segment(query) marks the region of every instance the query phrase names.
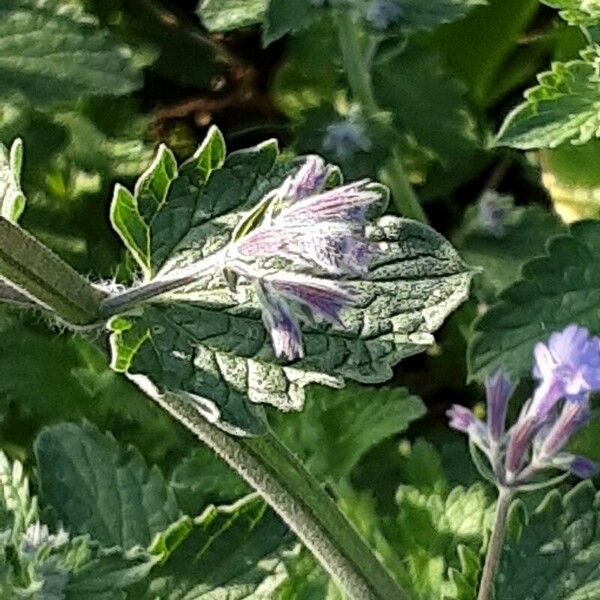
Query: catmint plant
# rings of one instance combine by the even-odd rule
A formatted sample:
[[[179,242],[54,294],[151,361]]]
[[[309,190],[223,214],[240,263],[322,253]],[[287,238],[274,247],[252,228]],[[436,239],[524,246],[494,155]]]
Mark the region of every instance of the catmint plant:
[[[483,476],[494,484],[499,491],[497,513],[478,598],[484,600],[490,597],[496,565],[499,560],[508,508],[513,497],[520,492],[538,489],[555,485],[570,474],[583,479],[591,477],[598,471],[598,466],[586,457],[570,453],[565,449],[572,436],[591,419],[590,394],[600,390],[600,338],[591,335],[587,329],[574,324],[551,335],[546,343],[540,342],[535,346],[533,375],[537,382],[533,395],[523,406],[515,423],[509,427],[506,422],[509,401],[516,386],[502,369],[486,379],[487,421],[481,421],[470,409],[456,404],[448,412],[450,427],[467,434],[475,463]],[[563,470],[564,475],[548,479],[545,474]],[[482,455],[487,463],[481,462]]]

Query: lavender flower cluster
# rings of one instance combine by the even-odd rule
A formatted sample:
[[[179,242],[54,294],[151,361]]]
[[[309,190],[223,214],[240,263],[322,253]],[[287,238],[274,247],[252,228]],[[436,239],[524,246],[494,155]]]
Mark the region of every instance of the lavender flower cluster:
[[[506,432],[506,422],[508,403],[515,386],[502,370],[486,380],[487,404],[487,424],[480,420],[467,408],[455,404],[448,412],[450,426],[468,435],[472,443],[487,457],[497,484],[502,487],[516,488],[525,485],[541,472],[551,469],[568,471],[581,478],[592,477],[597,471],[597,465],[587,458],[569,453],[564,450],[574,433],[590,420],[590,394],[600,390],[600,338],[591,336],[587,329],[571,324],[562,331],[553,333],[547,343],[538,343],[534,350],[534,365],[533,374],[538,383],[532,397],[523,407],[515,424]]]
[[[347,276],[365,277],[373,251],[365,236],[366,217],[369,207],[381,201],[382,189],[365,180],[325,190],[329,167],[319,156],[309,156],[295,175],[289,177],[266,197],[268,207],[261,223],[230,246],[224,263],[229,270],[253,282],[262,306],[263,321],[272,341],[275,354],[290,361],[303,358],[304,351],[300,322],[320,319],[340,325],[342,310],[354,304],[354,299],[342,281]],[[288,266],[283,268],[266,268],[264,264],[275,257],[284,260]]]

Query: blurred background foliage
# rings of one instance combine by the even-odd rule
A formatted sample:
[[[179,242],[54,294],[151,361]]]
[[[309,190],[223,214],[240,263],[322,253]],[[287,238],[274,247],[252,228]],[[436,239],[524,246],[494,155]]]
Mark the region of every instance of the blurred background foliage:
[[[519,277],[522,264],[543,253],[548,238],[565,230],[564,222],[600,214],[599,141],[524,154],[490,144],[505,116],[550,61],[571,59],[587,44],[583,33],[559,20],[556,12],[534,0],[494,0],[470,10],[464,18],[435,28],[386,36],[372,60],[374,95],[386,118],[355,124],[368,132],[369,144],[349,154],[325,140],[330,127],[356,120],[341,64],[334,22],[326,12],[281,36],[272,30],[273,43],[264,47],[262,30],[251,17],[234,28],[215,21],[209,0],[201,8],[195,0],[73,0],[60,3],[64,14],[72,14],[72,29],[55,18],[51,2],[39,21],[12,23],[7,13],[20,2],[12,0],[0,9],[0,141],[8,145],[17,135],[25,140],[23,187],[29,202],[21,224],[81,272],[91,277],[128,283],[135,275],[108,223],[108,207],[114,183],[129,185],[145,169],[157,144],[165,141],[181,160],[189,157],[211,124],[218,124],[232,150],[275,136],[289,153],[317,152],[339,165],[348,178],[377,177],[391,141],[400,149],[400,157],[434,227],[453,241],[469,264],[480,268],[471,299],[448,320],[428,353],[405,360],[384,389],[350,386],[340,392],[313,387],[303,414],[272,415],[272,425],[338,499],[340,505],[416,598],[430,598],[441,585],[450,599],[477,582],[477,555],[483,542],[483,526],[492,496],[478,481],[461,437],[447,431],[444,412],[454,401],[479,407],[483,393],[478,383],[469,383],[465,357],[473,320]],[[56,327],[38,315],[0,309],[0,445],[9,456],[33,468],[32,444],[42,429],[59,422],[87,420],[103,431],[110,431],[121,445],[133,444],[148,463],[160,466],[185,512],[200,514],[199,502],[230,502],[248,491],[240,481],[126,380],[111,372],[97,342],[78,335],[56,335]],[[28,57],[41,57],[59,35],[73,35],[73,51],[82,57],[76,70],[65,72],[57,59],[10,63],[10,26],[34,29]],[[326,583],[303,552],[290,567],[296,579],[280,588],[280,598],[321,598]],[[590,426],[577,440],[579,452],[598,458],[598,424]],[[85,76],[87,47],[102,50],[96,78]],[[468,525],[452,519],[461,512],[473,515]],[[11,77],[16,65],[22,65],[21,77]],[[525,398],[529,388],[526,381],[518,393]],[[410,521],[412,533],[401,525]]]

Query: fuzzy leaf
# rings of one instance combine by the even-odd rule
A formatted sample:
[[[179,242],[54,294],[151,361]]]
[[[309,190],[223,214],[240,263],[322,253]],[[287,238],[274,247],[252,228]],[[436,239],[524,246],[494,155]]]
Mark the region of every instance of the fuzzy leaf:
[[[43,500],[53,507],[62,523],[71,531],[76,533],[89,534],[96,540],[107,546],[117,545],[127,549],[137,545],[148,546],[155,534],[165,529],[180,517],[173,492],[168,487],[160,471],[156,467],[148,468],[136,449],[122,449],[111,435],[102,433],[92,425],[85,423],[81,426],[65,423],[42,430],[35,443],[35,451]]]
[[[336,480],[348,476],[363,455],[371,448],[392,435],[405,431],[412,422],[425,414],[425,407],[419,398],[410,394],[406,388],[394,388],[370,389],[349,383],[345,388],[338,390],[322,387],[315,387],[310,390],[304,411],[300,415],[281,416],[277,421],[277,431],[303,460],[311,472],[322,479],[329,478]]]
[[[487,0],[399,0],[399,5],[402,10],[400,25],[406,28],[416,30],[427,30],[432,29],[442,24],[452,22],[462,18],[474,7],[487,4]]]
[[[563,143],[582,144],[600,135],[600,79],[596,65],[598,57],[595,50],[589,49],[581,53],[581,59],[571,61],[566,63],[560,62],[553,63],[551,71],[543,73],[538,76],[539,85],[525,92],[526,100],[508,115],[497,137],[497,144],[526,150],[540,148],[554,148]]]
[[[553,8],[559,9],[560,16],[572,25],[591,26],[595,26],[600,24],[600,5],[593,0],[540,0],[545,4]]]
[[[259,303],[251,286],[239,284],[237,296],[232,293],[223,274],[217,272],[184,292],[171,295],[170,302],[143,306],[136,313],[111,320],[114,369],[128,373],[141,386],[150,384],[157,393],[184,394],[210,421],[235,434],[257,434],[264,431],[263,402],[287,411],[303,407],[305,385],[314,382],[340,386],[342,376],[366,383],[386,381],[392,374],[391,367],[403,358],[423,350],[434,341],[431,334],[467,295],[472,274],[446,240],[424,225],[392,217],[383,217],[367,233],[383,252],[372,261],[369,281],[349,280],[343,285],[360,300],[343,314],[343,327],[317,324],[304,332],[306,358],[287,365],[276,359],[262,321]],[[276,146],[271,142],[229,155],[223,163],[222,139],[215,128],[193,158],[181,168],[178,177],[172,181],[164,203],[151,222],[151,272],[165,276],[227,246],[237,224],[258,201],[299,167],[299,162],[279,160]]]
[[[250,597],[257,600],[267,600],[274,597],[274,591],[286,578],[285,558],[289,555],[292,544],[287,528],[260,500],[249,497],[231,506],[210,507],[194,522],[194,530],[172,555],[166,563],[155,571],[151,582],[143,597],[167,600],[216,600],[223,598],[230,600],[242,600]]]
[[[268,0],[202,0],[198,7],[197,11],[205,27],[210,31],[227,31],[256,24],[262,22],[267,6]]]
[[[264,19],[264,32],[263,36],[264,44],[267,45],[273,42],[287,34],[298,31],[306,27],[312,22],[316,12],[315,8],[316,4],[312,5],[311,0],[294,0],[294,2],[289,2],[289,0],[269,0],[269,2]]]
[[[22,191],[20,182],[23,152],[23,145],[21,139],[16,139],[13,143],[9,151],[4,145],[0,144],[0,215],[6,219],[13,222],[17,222],[21,215],[25,207],[26,199]]]
[[[590,600],[600,596],[600,571],[598,567],[600,560],[600,495],[596,493],[591,482],[582,482],[563,497],[556,491],[551,491],[538,508],[530,517],[525,527],[518,528],[520,535],[508,539],[505,544],[496,584],[496,600]]]
[[[520,280],[504,290],[485,314],[474,323],[474,333],[469,342],[468,357],[470,377],[482,378],[502,366],[516,379],[526,376],[530,373],[532,365],[532,354],[535,343],[545,339],[553,332],[574,322],[589,328],[595,334],[600,333],[600,316],[597,309],[600,298],[600,272],[597,259],[600,248],[600,222],[586,221],[572,225],[567,235],[559,235],[550,239],[546,256],[534,259],[523,266]]]
[[[39,0],[4,0],[0,6],[0,97],[8,100],[17,95],[25,98],[28,102],[44,108],[51,103],[72,101],[80,97],[98,95],[124,95],[136,89],[142,84],[141,75],[133,60],[131,49],[118,44],[109,33],[101,29],[93,18],[55,0],[43,2]]]

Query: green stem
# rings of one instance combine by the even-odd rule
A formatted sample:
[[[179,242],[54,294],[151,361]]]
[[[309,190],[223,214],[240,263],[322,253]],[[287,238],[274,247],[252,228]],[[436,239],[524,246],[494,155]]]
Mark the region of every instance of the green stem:
[[[0,278],[4,279],[15,289],[53,312],[67,323],[76,326],[90,325],[98,321],[98,309],[103,293],[91,286],[90,283],[46,247],[18,226],[0,216]]]
[[[494,581],[497,568],[501,556],[509,508],[514,496],[514,491],[508,488],[500,488],[492,534],[488,548],[477,600],[490,600],[493,596]]]
[[[356,24],[353,18],[352,10],[346,8],[338,11],[336,20],[340,47],[345,71],[354,98],[361,106],[367,119],[376,119],[380,111],[374,95],[368,62],[361,45]],[[393,148],[391,160],[382,168],[382,177],[391,190],[395,202],[399,211],[405,216],[426,223],[427,218],[407,176],[397,150]]]
[[[192,405],[179,396],[154,396],[154,400],[212,449],[265,498],[267,502],[282,518],[312,553],[341,589],[351,600],[408,600],[406,596],[375,557],[362,539],[342,514],[334,502],[291,453],[272,433],[257,438],[238,438],[229,435],[207,422]]]
[[[241,476],[257,490],[303,542],[351,600],[408,600],[405,595],[338,509],[335,503],[292,454],[270,433],[263,437],[253,438],[238,438],[227,434],[204,419],[184,397],[172,395],[158,395],[148,386],[143,386],[147,394],[220,456]],[[57,316],[68,322],[83,325],[97,321],[103,297],[89,282],[19,227],[0,219],[0,275],[26,294],[54,311]]]

